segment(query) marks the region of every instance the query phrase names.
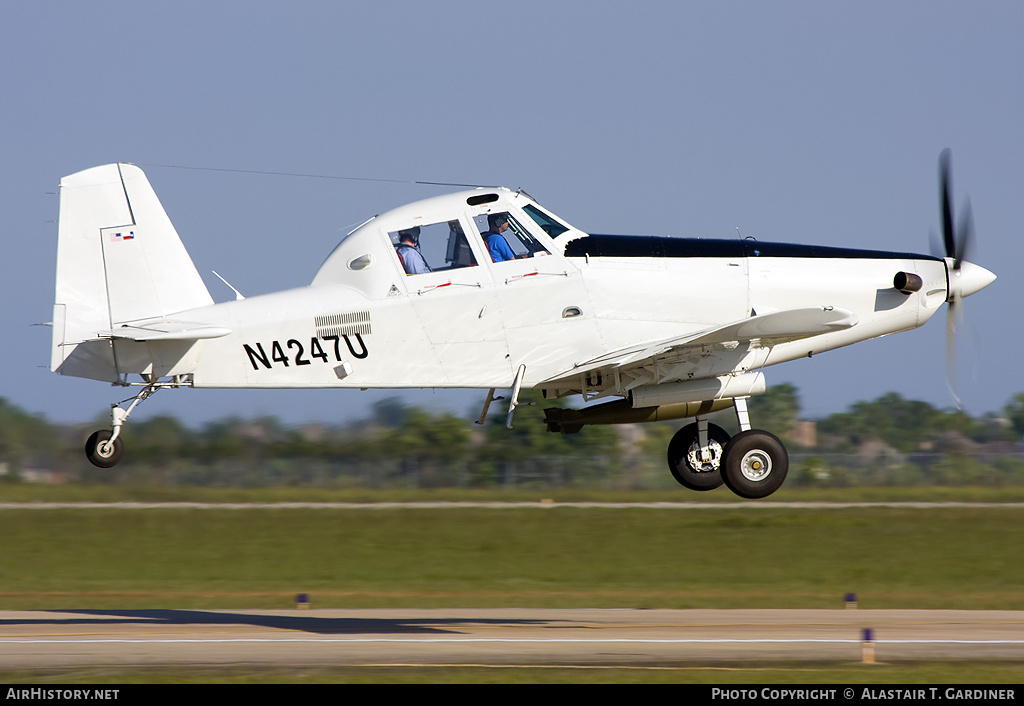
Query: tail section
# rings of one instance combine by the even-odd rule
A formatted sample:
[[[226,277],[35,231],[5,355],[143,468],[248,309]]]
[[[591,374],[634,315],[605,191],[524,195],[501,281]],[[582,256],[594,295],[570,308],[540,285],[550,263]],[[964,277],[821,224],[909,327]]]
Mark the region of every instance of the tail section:
[[[112,332],[127,324],[161,317],[214,302],[142,170],[130,164],[111,164],[82,171],[61,179],[56,285],[51,370],[61,374],[117,382],[125,372],[139,372],[120,369]]]

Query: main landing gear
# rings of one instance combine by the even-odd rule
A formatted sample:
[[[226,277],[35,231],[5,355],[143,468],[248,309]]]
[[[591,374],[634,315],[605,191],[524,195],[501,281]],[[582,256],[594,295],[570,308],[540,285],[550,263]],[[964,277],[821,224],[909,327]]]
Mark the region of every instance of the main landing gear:
[[[709,423],[705,417],[697,417],[696,423],[688,425],[675,434],[668,448],[668,464],[673,477],[682,485],[692,490],[704,491],[716,488],[723,484],[740,497],[751,499],[767,497],[781,487],[787,475],[789,463],[788,454],[782,442],[774,435],[762,430],[750,429],[745,398],[735,398],[734,404],[741,431],[732,437],[720,427]]]

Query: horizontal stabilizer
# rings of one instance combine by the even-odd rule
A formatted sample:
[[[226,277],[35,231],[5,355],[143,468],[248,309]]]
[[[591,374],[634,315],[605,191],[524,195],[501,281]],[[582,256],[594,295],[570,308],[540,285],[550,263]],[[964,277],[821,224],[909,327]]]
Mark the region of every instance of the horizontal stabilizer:
[[[171,322],[158,322],[133,325],[125,325],[109,331],[99,333],[100,338],[125,339],[137,341],[151,341],[174,340],[178,341],[212,339],[222,337],[231,333],[230,329],[224,327],[212,326],[191,323]]]

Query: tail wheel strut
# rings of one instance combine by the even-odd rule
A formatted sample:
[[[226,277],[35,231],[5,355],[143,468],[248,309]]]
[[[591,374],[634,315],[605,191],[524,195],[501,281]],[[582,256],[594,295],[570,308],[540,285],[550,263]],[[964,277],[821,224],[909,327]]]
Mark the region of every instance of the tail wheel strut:
[[[139,394],[134,397],[127,409],[122,409],[118,403],[111,406],[111,430],[99,430],[90,435],[85,445],[85,454],[90,463],[100,468],[109,468],[117,464],[121,459],[123,452],[123,443],[119,436],[123,425],[138,404],[153,394],[163,385],[155,383],[146,385]]]

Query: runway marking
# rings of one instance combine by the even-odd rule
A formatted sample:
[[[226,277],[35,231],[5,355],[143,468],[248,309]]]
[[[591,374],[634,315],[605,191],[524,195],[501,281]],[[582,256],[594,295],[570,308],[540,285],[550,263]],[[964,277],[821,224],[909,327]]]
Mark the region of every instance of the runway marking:
[[[755,667],[751,666],[733,667],[714,666],[709,664],[694,666],[675,665],[671,666],[635,665],[623,663],[602,665],[596,664],[497,664],[475,663],[363,663],[355,666],[363,668],[439,668],[443,669],[458,668],[507,669],[620,670],[676,671],[770,672],[778,671],[781,667]],[[785,671],[816,673],[823,672],[822,668],[785,667]]]
[[[988,508],[1023,509],[1024,502],[926,502],[908,501],[876,502],[790,502],[768,501],[754,503],[744,502],[552,502],[531,501],[514,502],[370,502],[366,503],[334,502],[227,503],[179,502],[16,502],[0,503],[0,510],[106,509],[136,510],[161,509],[235,510],[240,509],[343,509],[350,510],[399,509],[510,509],[533,508],[667,509],[690,510],[737,509],[747,510],[770,509],[847,509],[870,508],[930,509],[949,508]]]
[[[175,638],[159,639],[146,638],[142,639],[120,638],[88,639],[0,639],[0,644],[91,644],[114,643],[159,644],[248,643],[615,643],[660,644],[795,644],[811,643],[850,644],[863,643],[862,639],[733,639],[729,638],[711,639],[595,638],[454,638],[234,638],[212,639]],[[873,644],[945,644],[1024,645],[1024,640],[895,639],[874,639]]]

